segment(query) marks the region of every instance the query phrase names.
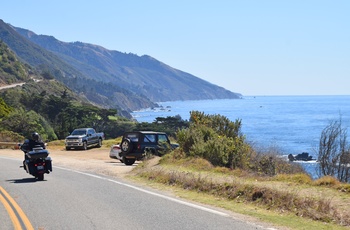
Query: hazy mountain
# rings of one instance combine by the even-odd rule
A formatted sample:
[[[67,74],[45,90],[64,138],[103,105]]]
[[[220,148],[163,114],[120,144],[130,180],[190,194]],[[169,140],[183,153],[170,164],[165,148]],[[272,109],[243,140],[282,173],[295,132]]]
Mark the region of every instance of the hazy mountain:
[[[28,30],[15,27],[9,25],[0,20],[0,39],[4,41],[17,55],[24,62],[43,71],[49,71],[57,80],[61,81],[78,93],[83,94],[91,101],[102,106],[112,108],[122,108],[129,111],[147,107],[156,106],[155,102],[161,101],[184,100],[220,99],[227,98],[240,98],[240,94],[234,93],[189,74],[171,67],[149,56],[145,55],[140,57],[134,54],[128,54],[109,50],[97,45],[78,42],[69,43],[60,41],[51,36],[42,35],[38,35]]]
[[[60,41],[51,36],[38,35],[28,30],[19,28],[15,28],[20,34],[44,48],[53,52],[90,78],[97,79],[104,82],[111,82],[140,95],[145,95],[153,101],[187,100],[206,99],[233,98],[239,98],[239,94],[233,93],[221,87],[219,87],[192,75],[173,68],[147,55],[139,56],[130,53],[128,54],[109,50],[97,45],[90,44],[79,42],[73,42],[69,43]]]
[[[122,113],[122,110],[130,111],[142,108],[156,106],[156,104],[146,97],[142,97],[117,86],[112,83],[108,84],[104,82],[86,76],[78,70],[52,52],[45,49],[27,39],[15,31],[12,26],[9,25],[0,20],[0,40],[7,44],[10,49],[14,52],[21,61],[35,68],[39,72],[49,74],[66,85],[80,95],[88,99],[92,103],[99,106],[107,108],[115,108]]]

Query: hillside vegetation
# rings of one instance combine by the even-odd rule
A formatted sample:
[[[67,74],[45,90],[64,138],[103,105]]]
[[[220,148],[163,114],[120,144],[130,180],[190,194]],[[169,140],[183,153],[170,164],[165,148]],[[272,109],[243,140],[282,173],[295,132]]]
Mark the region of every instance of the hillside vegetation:
[[[29,67],[24,67],[24,65],[18,61],[16,56],[15,55],[8,47],[4,42],[0,41],[0,86],[2,85],[6,85],[21,82],[28,81],[29,79],[30,71],[31,71]]]
[[[86,76],[78,70],[73,67],[70,63],[63,60],[53,53],[28,40],[15,31],[14,28],[0,20],[0,39],[15,53],[19,60],[32,68],[37,72],[41,74],[46,74],[54,78],[67,86],[77,94],[82,95],[92,103],[99,105],[100,107],[117,109],[120,115],[130,116],[128,112],[141,108],[150,107],[154,107],[157,105],[146,97],[137,95],[116,85],[109,82],[101,82],[97,77],[91,78]]]
[[[14,83],[23,82],[26,84],[12,88],[8,88],[0,90],[0,141],[14,141],[21,142],[30,135],[34,131],[40,133],[43,140],[49,140],[63,139],[74,129],[78,127],[93,127],[97,129],[105,131],[107,137],[115,137],[119,135],[126,129],[131,129],[136,127],[136,123],[117,115],[117,109],[105,109],[93,104],[83,95],[78,95],[69,88],[60,82],[54,79],[52,75],[48,72],[44,72],[38,73],[27,64],[23,64],[7,46],[4,42],[0,41],[0,80],[5,86]]]
[[[92,103],[84,94],[78,95],[68,87],[60,82],[54,79],[52,75],[48,72],[37,73],[29,66],[17,60],[16,56],[4,43],[0,41],[0,81],[6,83],[26,82],[21,86],[14,87],[0,90],[0,141],[12,141],[21,142],[30,135],[34,131],[40,133],[43,140],[48,141],[63,139],[76,128],[81,127],[92,127],[105,133],[106,138],[115,138],[123,134],[124,131],[138,130],[142,129],[166,131],[171,134],[178,127],[182,127],[186,126],[186,122],[179,117],[160,118],[152,123],[138,123],[127,118],[118,115],[118,111],[115,109],[104,108]]]

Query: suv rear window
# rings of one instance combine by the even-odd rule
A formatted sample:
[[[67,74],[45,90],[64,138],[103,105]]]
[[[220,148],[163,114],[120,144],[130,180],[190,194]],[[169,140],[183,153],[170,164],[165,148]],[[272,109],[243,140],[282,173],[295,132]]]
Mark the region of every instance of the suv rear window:
[[[139,138],[137,134],[127,134],[127,136],[126,137],[130,139],[131,142],[138,142]]]

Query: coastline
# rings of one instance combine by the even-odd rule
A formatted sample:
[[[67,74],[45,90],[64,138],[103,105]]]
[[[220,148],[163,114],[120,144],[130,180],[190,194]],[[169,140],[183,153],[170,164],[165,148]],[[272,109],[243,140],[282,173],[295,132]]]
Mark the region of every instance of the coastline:
[[[350,95],[342,96],[338,95],[320,96],[315,96],[249,96],[242,99],[224,99],[193,101],[181,101],[159,102],[160,108],[148,109],[133,112],[132,115],[138,122],[153,122],[156,117],[179,116],[184,120],[188,120],[190,115],[189,112],[195,110],[203,112],[207,114],[219,114],[225,116],[231,120],[241,119],[242,124],[242,132],[246,137],[247,141],[262,150],[273,149],[281,155],[286,157],[290,154],[294,155],[306,152],[313,156],[316,160],[318,156],[317,151],[320,136],[323,129],[332,121],[337,120],[341,117],[344,127],[350,127]],[[310,163],[300,162],[308,172],[312,172],[313,177],[316,177],[316,163]]]

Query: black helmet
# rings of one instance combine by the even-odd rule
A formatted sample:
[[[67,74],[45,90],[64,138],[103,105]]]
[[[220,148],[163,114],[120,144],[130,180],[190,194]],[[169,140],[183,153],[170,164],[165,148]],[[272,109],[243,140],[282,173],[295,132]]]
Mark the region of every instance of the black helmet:
[[[33,132],[35,133],[32,133],[32,139],[36,141],[40,140],[39,139],[39,134],[37,132]]]

